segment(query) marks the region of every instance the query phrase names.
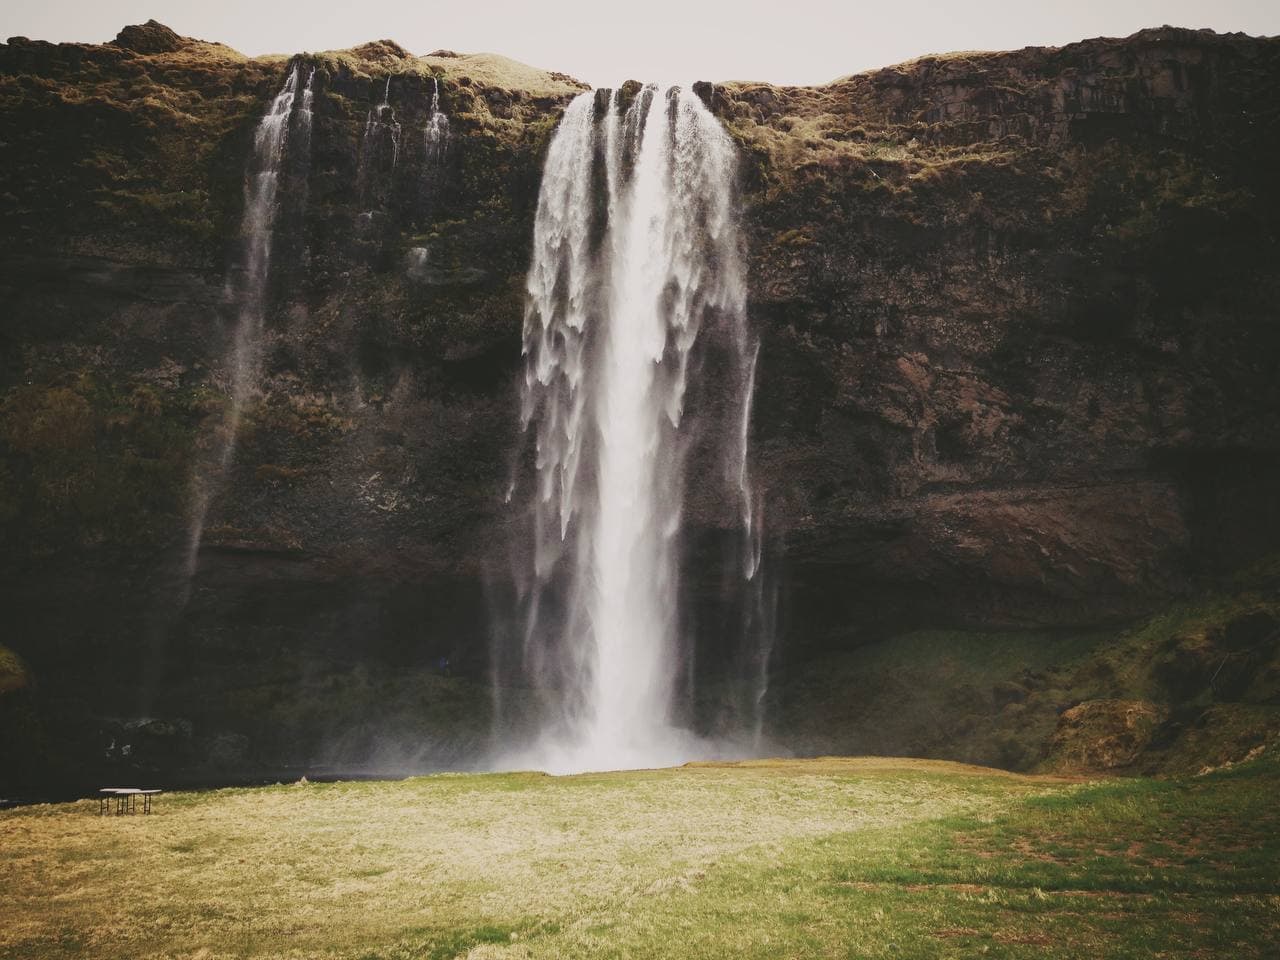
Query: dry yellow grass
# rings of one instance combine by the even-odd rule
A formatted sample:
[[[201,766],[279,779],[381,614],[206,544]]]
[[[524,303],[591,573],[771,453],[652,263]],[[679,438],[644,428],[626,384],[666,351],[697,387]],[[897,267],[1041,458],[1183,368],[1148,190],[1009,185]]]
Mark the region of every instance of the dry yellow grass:
[[[868,758],[749,762],[557,778],[534,773],[435,776],[395,782],[306,785],[165,795],[152,817],[98,817],[96,801],[0,812],[0,958],[348,958],[360,960],[604,957],[649,960],[713,957],[948,958],[983,954],[1053,960],[1083,957],[1213,956],[1270,960],[1280,928],[1275,792],[1278,761],[1266,755],[1231,769],[1183,781],[1121,780],[1079,784],[938,762]]]
[[[552,924],[581,946],[592,941],[591,929],[617,921],[651,898],[690,891],[707,870],[747,854],[753,863],[766,862],[788,841],[961,814],[989,816],[1019,797],[1045,790],[1049,785],[950,763],[823,760],[721,765],[555,778],[537,774],[438,776],[395,782],[319,784],[164,795],[152,817],[98,817],[96,800],[0,813],[0,863],[7,891],[0,931],[0,955],[18,957],[347,957],[418,934],[428,941],[471,929],[534,933]]]
[[[468,77],[480,83],[512,90],[522,90],[535,95],[570,95],[585,89],[585,85],[568,79],[565,75],[540,69],[498,54],[486,53],[473,53],[447,57],[428,55],[417,58],[418,62],[448,77]]]

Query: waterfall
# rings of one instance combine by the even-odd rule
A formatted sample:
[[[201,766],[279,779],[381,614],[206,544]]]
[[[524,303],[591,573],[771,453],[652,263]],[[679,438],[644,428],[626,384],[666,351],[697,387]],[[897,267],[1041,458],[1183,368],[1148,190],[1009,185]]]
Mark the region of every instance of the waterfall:
[[[255,132],[254,150],[244,188],[244,215],[242,231],[244,246],[244,272],[238,297],[239,315],[231,361],[232,375],[232,436],[224,457],[224,464],[232,451],[231,447],[245,401],[258,383],[267,286],[278,192],[293,108],[301,67],[296,65]],[[299,134],[309,145],[313,70],[303,90],[303,108],[298,111]]]
[[[521,418],[534,447],[530,583],[524,595],[524,668],[548,700],[549,716],[528,760],[553,771],[663,765],[722,750],[681,727],[675,682],[691,656],[682,643],[681,538],[688,465],[712,457],[722,465],[694,479],[716,502],[736,503],[723,524],[738,528],[742,555],[733,564],[744,610],[759,567],[762,525],[749,474],[749,427],[758,345],[747,327],[745,270],[735,205],[736,147],[709,111],[689,90],[648,87],[623,111],[620,91],[581,94],[569,105],[548,150],[537,208],[523,337],[525,364]],[[758,735],[758,723],[745,721],[743,736]],[[700,371],[715,382],[695,383]]]
[[[237,320],[226,361],[229,377],[229,404],[225,418],[203,445],[193,470],[190,508],[181,574],[161,584],[159,597],[148,618],[150,655],[141,686],[141,711],[149,711],[162,671],[164,650],[168,632],[188,602],[210,503],[232,461],[244,408],[259,384],[273,230],[278,206],[278,196],[292,129],[301,150],[310,150],[314,69],[309,72],[296,110],[302,66],[295,63],[255,130],[252,151],[247,164],[243,190],[244,206],[241,225],[242,257],[239,273],[228,280],[228,294],[237,307]]]
[[[439,80],[433,76],[433,91],[427,124],[424,129],[424,152],[428,168],[438,166],[443,160],[448,148],[450,133],[448,116],[440,109],[439,88]]]
[[[314,100],[313,87],[315,68],[309,70],[307,80],[303,90],[301,101],[294,116],[293,123],[294,132],[298,139],[298,147],[300,151],[309,154]]]
[[[391,167],[393,171],[398,161],[401,127],[396,118],[394,109],[389,104],[390,75],[388,75],[384,91],[384,97],[381,103],[368,111],[362,146],[362,159],[367,162],[371,153],[375,150],[380,139],[389,139],[391,147]]]
[[[310,149],[314,69],[309,72],[298,109],[294,110],[302,67],[296,63],[255,130],[253,150],[246,169],[241,233],[243,256],[239,281],[230,288],[239,312],[228,359],[230,378],[230,405],[220,438],[214,445],[215,456],[196,469],[196,503],[190,535],[188,565],[192,573],[209,501],[215,488],[231,461],[244,408],[259,382],[273,232],[278,205],[278,196],[291,128],[303,149]]]

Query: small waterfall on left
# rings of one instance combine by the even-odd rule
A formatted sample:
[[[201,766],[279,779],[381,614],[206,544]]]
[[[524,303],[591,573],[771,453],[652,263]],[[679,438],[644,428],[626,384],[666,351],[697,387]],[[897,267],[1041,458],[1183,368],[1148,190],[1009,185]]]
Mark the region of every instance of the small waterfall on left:
[[[149,709],[162,671],[163,648],[170,628],[187,605],[210,504],[233,458],[244,409],[259,385],[273,235],[286,159],[293,148],[309,151],[312,119],[314,68],[305,73],[302,63],[295,63],[257,126],[244,178],[241,262],[227,283],[228,296],[236,305],[237,319],[226,360],[228,405],[223,419],[199,446],[191,483],[191,501],[184,556],[178,582],[165,584],[149,622],[150,654],[142,684],[143,711]]]
[[[268,278],[278,194],[301,67],[296,65],[255,132],[254,148],[244,186],[244,208],[242,232],[244,251],[243,271],[236,295],[239,314],[230,360],[231,376],[231,401],[226,440],[221,457],[221,468],[225,469],[231,457],[245,403],[258,384]],[[309,146],[314,69],[302,90],[302,102],[298,108],[299,138]]]

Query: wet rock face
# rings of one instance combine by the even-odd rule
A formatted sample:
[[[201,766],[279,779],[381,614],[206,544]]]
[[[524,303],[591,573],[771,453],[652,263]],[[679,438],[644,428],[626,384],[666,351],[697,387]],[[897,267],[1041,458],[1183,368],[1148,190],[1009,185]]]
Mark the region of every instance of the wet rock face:
[[[286,161],[273,253],[260,391],[247,406],[234,460],[211,503],[194,580],[182,581],[193,466],[225,415],[245,169],[257,120],[281,83],[284,64],[247,60],[149,22],[100,47],[14,40],[0,49],[0,286],[8,312],[0,333],[0,528],[5,610],[48,710],[72,717],[191,717],[193,752],[263,763],[317,716],[291,692],[336,683],[351,718],[388,683],[398,725],[412,733],[415,697],[458,696],[458,713],[478,714],[492,624],[503,620],[514,516],[502,499],[512,473],[524,279],[543,150],[574,85],[558,74],[512,83],[456,54],[416,61],[390,41],[306,61],[317,70],[311,149]],[[784,655],[798,661],[914,626],[1098,625],[1157,607],[1203,575],[1231,569],[1272,548],[1280,529],[1280,336],[1277,332],[1280,126],[1271,107],[1280,69],[1277,42],[1164,29],[1053,50],[932,58],[806,90],[734,83],[697,89],[741,144],[753,320],[764,336],[752,437],[783,589]],[[687,553],[720,549],[719,513],[690,490]],[[362,149],[367,118],[386,95],[401,131],[397,152]],[[453,139],[438,163],[422,140],[436,75]],[[164,649],[160,702],[141,704],[136,679]],[[1171,653],[1169,684],[1199,683],[1199,652]],[[275,694],[279,729],[266,733],[255,719]],[[188,709],[201,677],[212,678],[198,716]],[[434,683],[441,658],[452,663],[449,683]]]
[[[718,90],[717,111],[745,144],[753,235],[752,304],[766,335],[757,406],[757,432],[774,528],[785,527],[792,568],[821,563],[822,592],[842,569],[850,591],[849,620],[863,620],[892,593],[929,598],[925,620],[995,624],[1077,623],[1132,614],[1207,572],[1225,570],[1271,550],[1280,520],[1270,488],[1280,477],[1280,393],[1271,369],[1280,358],[1274,315],[1279,278],[1274,267],[1280,194],[1265,161],[1280,145],[1280,130],[1264,117],[1265,87],[1280,71],[1277,43],[1165,28],[1120,41],[1091,41],[1056,50],[932,58],[843,80],[817,91],[733,84]]]

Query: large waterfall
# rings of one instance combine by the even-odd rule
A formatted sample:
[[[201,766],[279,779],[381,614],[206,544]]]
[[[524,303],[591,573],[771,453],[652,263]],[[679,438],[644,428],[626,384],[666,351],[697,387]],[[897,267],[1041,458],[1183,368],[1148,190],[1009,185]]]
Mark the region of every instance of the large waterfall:
[[[757,344],[747,328],[745,270],[735,206],[736,146],[698,97],[685,89],[647,86],[625,106],[620,90],[582,94],[570,104],[548,150],[536,216],[524,333],[523,423],[534,449],[528,582],[524,593],[523,667],[547,701],[540,735],[523,761],[554,771],[665,765],[723,750],[687,730],[678,693],[693,670],[682,585],[694,578],[681,573],[686,487],[696,487],[703,503],[738,504],[717,520],[739,552],[732,565],[739,593],[757,590],[761,514],[750,483],[748,439]],[[748,717],[739,733],[758,737],[758,717]]]

